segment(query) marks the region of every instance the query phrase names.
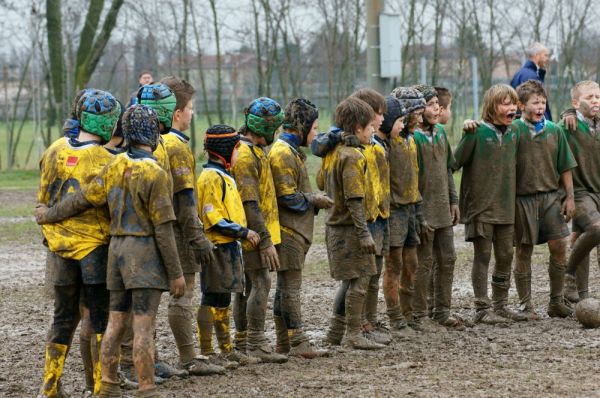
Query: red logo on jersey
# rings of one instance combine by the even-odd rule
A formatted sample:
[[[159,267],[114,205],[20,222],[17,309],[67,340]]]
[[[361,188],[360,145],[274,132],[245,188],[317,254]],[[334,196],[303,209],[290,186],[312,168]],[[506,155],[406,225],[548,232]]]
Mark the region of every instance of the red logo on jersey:
[[[67,159],[66,165],[69,166],[74,166],[76,165],[78,161],[78,157],[74,156],[69,156]]]

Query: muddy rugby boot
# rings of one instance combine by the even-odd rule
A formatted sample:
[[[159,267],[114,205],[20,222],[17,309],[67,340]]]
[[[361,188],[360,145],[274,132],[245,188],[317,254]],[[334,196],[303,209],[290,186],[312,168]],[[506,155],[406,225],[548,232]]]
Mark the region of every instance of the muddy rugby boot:
[[[289,352],[289,356],[302,357],[306,359],[312,359],[317,357],[321,357],[328,356],[329,352],[325,350],[319,350],[315,348],[311,345],[309,340],[305,333],[300,329],[289,329],[288,334],[291,347]]]
[[[188,372],[184,369],[179,369],[163,361],[157,361],[155,364],[155,375],[163,379],[171,378],[175,376],[180,377],[184,377],[188,376]]]
[[[494,312],[501,317],[517,322],[521,322],[526,321],[528,320],[527,316],[511,309],[506,305],[502,306],[494,309]]]
[[[512,323],[512,320],[503,317],[497,314],[488,308],[489,309],[484,309],[476,310],[473,320],[473,324],[487,324],[491,325]]]
[[[210,363],[207,357],[196,357],[189,362],[184,364],[181,364],[180,367],[188,372],[189,375],[198,376],[205,376],[217,374],[226,374],[226,369],[225,367]]]
[[[149,389],[143,390],[139,390],[136,395],[136,397],[143,398],[161,398],[162,394],[159,393],[157,388],[155,387]]]
[[[447,330],[442,325],[426,316],[424,317],[414,318],[408,322],[408,326],[414,330],[421,333],[431,333],[444,332]]]
[[[370,322],[362,325],[362,330],[363,336],[380,344],[388,345],[392,342],[392,337],[390,333],[382,325],[378,328],[374,327]]]
[[[227,360],[237,363],[241,366],[253,365],[261,363],[261,359],[250,355],[246,352],[248,351],[244,352],[235,349],[228,353],[222,353],[221,356]]]
[[[40,390],[38,397],[54,397],[52,398],[60,397],[59,390],[63,390],[60,386],[60,381],[63,371],[65,361],[69,346],[67,345],[52,343],[46,343],[45,348],[45,362],[43,380],[43,384]]]
[[[531,303],[531,302],[523,304],[519,307],[518,313],[522,315],[527,318],[528,321],[535,321],[539,320],[539,316],[535,310],[535,309]]]
[[[264,344],[258,347],[253,347],[249,346],[246,353],[249,357],[259,358],[262,363],[284,363],[288,361],[287,355],[277,353],[272,351],[268,344]]]

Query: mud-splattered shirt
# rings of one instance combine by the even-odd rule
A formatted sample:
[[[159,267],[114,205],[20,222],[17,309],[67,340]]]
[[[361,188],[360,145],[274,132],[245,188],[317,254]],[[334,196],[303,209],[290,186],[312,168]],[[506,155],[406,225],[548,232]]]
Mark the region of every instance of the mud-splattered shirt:
[[[417,149],[416,144],[412,135],[405,137],[398,137],[394,139],[390,139],[389,160],[390,168],[390,175],[391,207],[396,208],[403,205],[417,203],[421,201],[421,196],[419,192],[418,179],[419,168],[417,157]]]
[[[311,193],[312,191],[305,163],[306,155],[300,150],[282,139],[278,139],[273,145],[269,152],[268,157],[270,163],[276,195],[278,198],[283,196],[292,195],[299,193]],[[310,205],[306,211],[302,212],[291,210],[284,206],[280,206],[279,211],[279,220],[282,230],[291,235],[300,235],[308,245],[312,242],[314,223],[314,208]]]
[[[585,191],[597,193],[600,192],[600,134],[592,132],[586,122],[579,118],[576,132],[571,132],[566,129],[562,121],[558,124],[563,130],[578,167],[572,170],[573,178],[574,192]]]
[[[360,147],[348,146],[344,144],[338,144],[332,152],[325,157],[330,157],[328,165],[323,171],[324,186],[328,196],[334,200],[334,206],[329,210],[326,222],[327,225],[354,225],[351,215],[345,202],[350,199],[363,199],[363,204],[365,207],[365,215],[368,219],[366,204],[365,206],[364,201],[366,196],[367,182],[367,162]]]
[[[173,187],[173,182],[167,149],[166,150],[165,142],[162,135],[161,136],[157,146],[153,153],[154,157],[158,163],[167,173],[171,187]]]
[[[175,220],[172,202],[172,193],[167,172],[157,163],[156,159],[146,152],[131,147],[127,152],[116,156],[112,160],[83,192],[85,197],[93,206],[98,207],[107,204],[110,212],[110,236],[153,236],[155,227],[164,223]]]
[[[208,239],[215,244],[222,244],[234,242],[236,238],[222,234],[216,227],[223,220],[229,223],[237,224],[242,227],[246,227],[247,224],[242,201],[237,187],[236,182],[230,174],[218,167],[211,167],[210,163],[205,166],[198,179],[196,184],[198,199],[198,212],[204,227],[204,231]]]
[[[554,191],[559,188],[560,174],[577,166],[576,162],[570,149],[563,131],[555,124],[547,120],[542,130],[536,133],[534,125],[520,119],[513,122],[513,128],[518,134],[516,181],[516,195],[525,195]]]
[[[378,167],[377,155],[374,142],[364,146],[363,154],[366,161],[368,177],[366,181],[365,198],[365,206],[367,210],[367,222],[374,222],[376,218],[380,215],[380,205],[383,199],[383,189],[381,183],[381,179]]]
[[[463,171],[461,183],[459,204],[461,216],[461,223],[480,222],[494,224],[514,224],[516,184],[516,155],[518,140],[518,135],[509,127],[504,134],[490,124],[483,122],[474,133],[465,133],[455,151],[456,169],[462,167]]]
[[[436,229],[452,226],[452,220],[450,209],[449,182],[448,169],[454,167],[454,157],[444,129],[441,125],[434,125],[431,131],[416,131],[414,137],[417,148],[419,169],[419,190],[423,199],[421,206],[425,219],[431,227]]]
[[[258,203],[259,209],[264,219],[265,225],[269,233],[272,242],[275,246],[281,242],[281,237],[276,193],[269,161],[262,147],[253,145],[248,141],[242,139],[239,147],[237,160],[232,170],[232,174],[238,186],[238,189],[242,202],[254,201]],[[245,241],[243,245],[244,250],[256,250],[249,242]]]
[[[94,179],[111,160],[114,156],[96,141],[80,142],[75,139],[69,139],[61,138],[51,145],[44,154],[40,163],[41,169],[38,201],[51,207],[90,184]],[[48,243],[49,249],[64,258],[79,260],[85,257],[98,246],[108,244],[110,219],[107,209],[103,208],[90,208],[74,216],[57,223],[42,225],[42,232]]]
[[[172,129],[169,133],[163,134],[164,146],[166,151],[171,175],[173,182],[173,192],[177,193],[185,189],[194,189],[195,183],[195,162],[193,154],[188,144],[190,138],[176,130]]]
[[[376,158],[377,170],[380,188],[380,196],[378,202],[379,213],[378,217],[385,219],[389,218],[390,214],[390,171],[388,155],[388,143],[382,139],[374,135],[373,141],[374,143],[373,147]]]

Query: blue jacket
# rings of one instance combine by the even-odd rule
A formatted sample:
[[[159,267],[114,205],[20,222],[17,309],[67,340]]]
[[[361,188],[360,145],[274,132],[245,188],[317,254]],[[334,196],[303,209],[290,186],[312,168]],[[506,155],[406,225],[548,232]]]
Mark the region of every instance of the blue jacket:
[[[544,83],[546,73],[545,69],[538,68],[534,62],[529,59],[517,72],[512,79],[510,83],[512,87],[516,89],[519,85],[529,80],[536,80]],[[545,115],[546,120],[552,120],[552,118],[549,103],[547,101]]]

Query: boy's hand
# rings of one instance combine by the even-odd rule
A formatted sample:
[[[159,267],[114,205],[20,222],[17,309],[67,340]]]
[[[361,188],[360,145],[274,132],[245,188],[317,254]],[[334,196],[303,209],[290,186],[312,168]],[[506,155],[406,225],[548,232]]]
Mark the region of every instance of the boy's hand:
[[[371,235],[369,233],[369,235],[360,239],[360,242],[361,250],[363,254],[375,254],[376,250],[375,243]]]
[[[453,225],[454,226],[455,226],[459,223],[460,217],[460,213],[459,206],[455,204],[451,204],[453,205],[450,205],[450,211],[452,219]]]
[[[48,210],[48,209],[47,205],[40,203],[38,203],[35,208],[34,215],[35,215],[36,223],[41,225],[46,223],[45,220],[45,215]]]
[[[254,248],[256,248],[260,241],[260,237],[258,233],[252,230],[248,230],[248,233],[246,238]]]
[[[436,231],[425,221],[422,222],[417,224],[419,237],[421,241],[421,245],[422,244],[428,243],[431,239],[431,235]]]
[[[476,130],[480,125],[479,121],[468,119],[464,121],[463,126],[463,131],[467,133],[474,133]]]
[[[280,265],[278,255],[275,247],[272,245],[268,247],[260,250],[261,261],[266,264],[271,272],[276,271],[280,269]]]
[[[175,279],[170,281],[170,293],[174,298],[178,298],[184,295],[186,284],[183,275]]]
[[[576,115],[569,114],[564,116],[563,121],[565,125],[565,126],[568,130],[569,131],[573,133],[576,132],[577,128],[577,124],[578,124]]]
[[[202,265],[208,265],[212,263],[215,259],[213,251],[215,249],[215,245],[207,239],[205,239],[197,246],[199,247],[194,248],[194,255],[197,263],[199,263]]]
[[[316,208],[321,209],[328,209],[332,207],[334,203],[332,199],[325,195],[319,194],[313,194],[312,199],[312,203]]]
[[[568,198],[563,201],[561,208],[561,212],[564,216],[567,223],[576,215],[576,210],[574,200],[573,198]]]

